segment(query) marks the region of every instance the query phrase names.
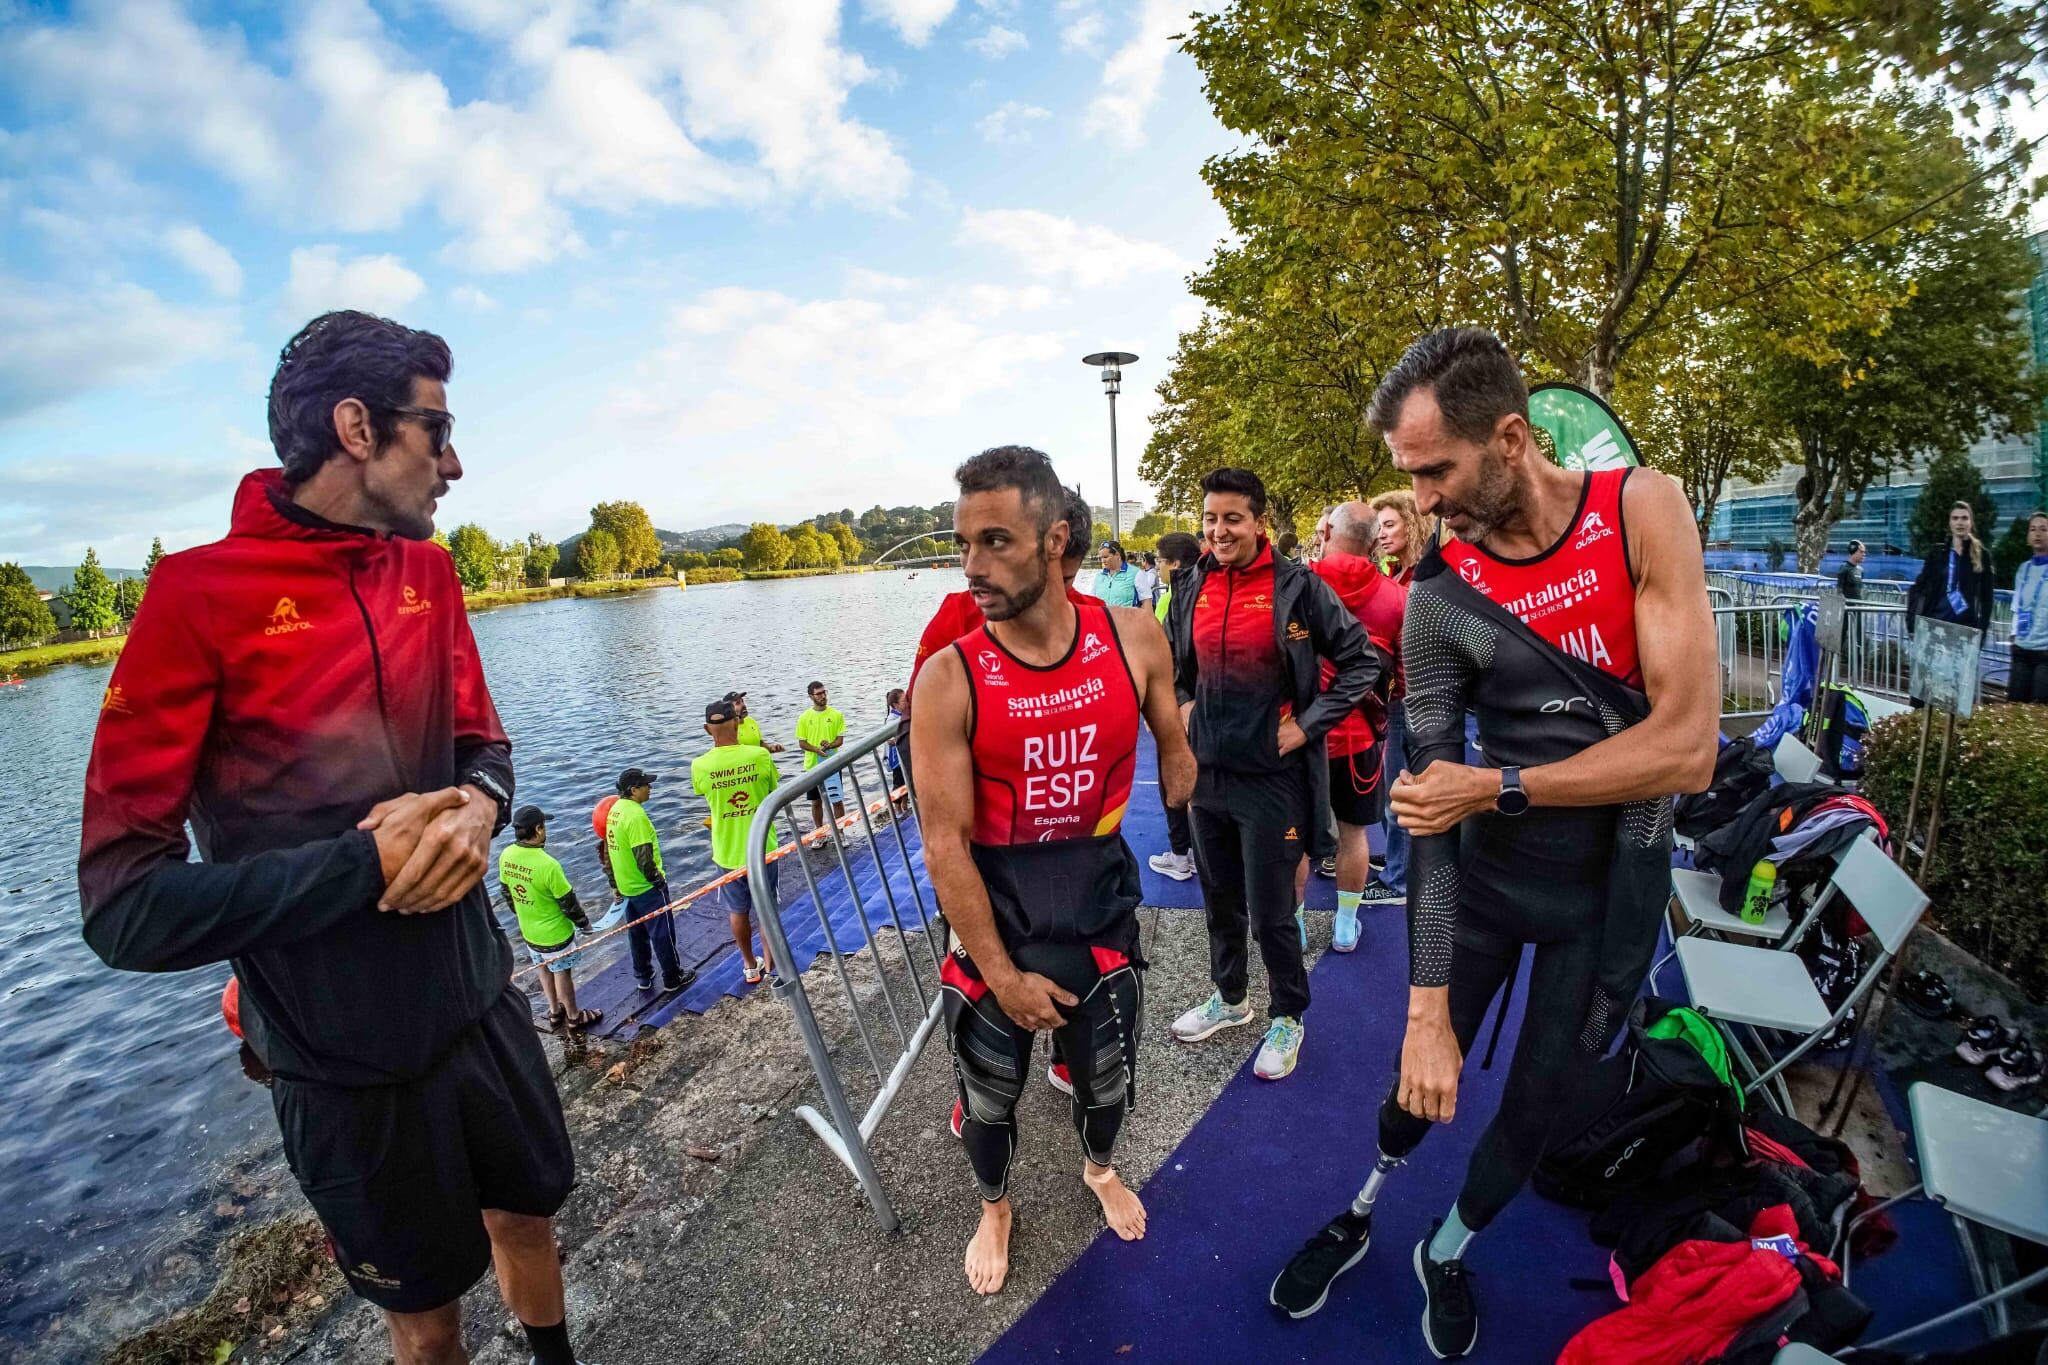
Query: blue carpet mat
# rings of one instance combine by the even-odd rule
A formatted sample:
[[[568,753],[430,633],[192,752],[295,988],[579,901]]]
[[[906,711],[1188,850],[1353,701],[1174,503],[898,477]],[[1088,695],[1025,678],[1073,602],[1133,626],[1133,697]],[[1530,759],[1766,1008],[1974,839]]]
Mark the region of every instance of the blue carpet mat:
[[[1414,1245],[1453,1202],[1479,1132],[1498,1101],[1523,996],[1520,987],[1494,1071],[1468,1064],[1457,1122],[1431,1135],[1412,1162],[1393,1177],[1378,1207],[1372,1251],[1338,1283],[1321,1313],[1294,1323],[1265,1302],[1271,1279],[1309,1236],[1354,1196],[1375,1153],[1375,1110],[1390,1077],[1406,1005],[1406,938],[1403,914],[1367,912],[1358,953],[1324,956],[1315,968],[1308,1034],[1296,1072],[1280,1084],[1258,1081],[1245,1066],[1143,1189],[1151,1229],[1145,1241],[1125,1244],[1105,1231],[981,1358],[986,1365],[1040,1365],[1047,1361],[1430,1361],[1419,1334],[1421,1299],[1410,1262]],[[1591,1243],[1584,1214],[1525,1191],[1473,1245],[1469,1260],[1484,1313],[1476,1361],[1551,1362],[1577,1329],[1620,1306],[1611,1292],[1574,1289],[1572,1278],[1606,1279],[1607,1251]],[[1970,1298],[1963,1258],[1946,1216],[1923,1202],[1895,1209],[1902,1240],[1890,1253],[1857,1267],[1855,1289],[1878,1310],[1870,1341]],[[1973,1321],[1920,1339],[1917,1350],[1982,1340]],[[1879,1078],[1889,1108],[1904,1128],[1897,1094]],[[1205,1045],[1252,1049],[1243,1034]],[[1029,1236],[1029,1208],[1021,1211],[1019,1236]]]

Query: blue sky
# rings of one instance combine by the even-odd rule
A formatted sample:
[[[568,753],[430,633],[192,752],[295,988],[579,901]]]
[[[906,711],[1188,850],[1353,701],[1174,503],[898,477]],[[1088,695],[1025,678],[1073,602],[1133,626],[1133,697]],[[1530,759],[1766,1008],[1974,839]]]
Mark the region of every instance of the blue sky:
[[[290,5],[121,0],[57,7],[0,3],[0,365],[0,559],[70,564],[92,543],[106,563],[137,564],[155,534],[172,550],[219,536],[234,480],[270,456],[263,399],[278,347],[308,317],[328,307],[364,306],[446,335],[457,359],[450,397],[467,476],[442,506],[448,522],[476,519],[501,537],[580,530],[594,501],[632,497],[673,528],[945,498],[953,464],[988,443],[1038,444],[1100,504],[1109,501],[1105,400],[1081,354],[1109,346],[1138,352],[1120,409],[1126,497],[1174,335],[1198,316],[1183,280],[1227,229],[1197,175],[1202,158],[1234,145],[1205,109],[1194,68],[1172,48],[1189,0],[316,0]]]

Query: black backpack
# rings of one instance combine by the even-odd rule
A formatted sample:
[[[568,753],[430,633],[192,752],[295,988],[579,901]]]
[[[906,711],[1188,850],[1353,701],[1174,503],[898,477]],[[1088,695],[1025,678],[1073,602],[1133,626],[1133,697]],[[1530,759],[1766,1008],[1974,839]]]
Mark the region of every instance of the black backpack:
[[[1711,1134],[1733,1150],[1745,1152],[1739,1103],[1731,1089],[1683,1038],[1652,1039],[1644,1032],[1675,1003],[1645,996],[1631,1010],[1623,1046],[1614,1054],[1598,1062],[1555,1123],[1552,1141],[1533,1175],[1532,1185],[1546,1198],[1583,1208],[1600,1209],[1619,1194],[1653,1180],[1671,1157]]]

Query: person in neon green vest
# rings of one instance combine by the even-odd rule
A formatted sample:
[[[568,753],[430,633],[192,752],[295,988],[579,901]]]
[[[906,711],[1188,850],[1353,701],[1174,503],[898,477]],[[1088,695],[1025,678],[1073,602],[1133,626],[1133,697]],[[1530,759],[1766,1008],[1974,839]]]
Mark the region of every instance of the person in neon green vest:
[[[741,871],[740,876],[718,888],[717,898],[728,914],[729,924],[744,964],[744,980],[757,985],[774,967],[764,935],[762,959],[757,961],[753,948],[752,889],[746,869],[749,835],[755,813],[777,785],[778,773],[766,748],[739,740],[740,717],[733,701],[721,699],[706,706],[705,727],[715,746],[691,762],[692,788],[710,804],[713,860],[721,869]],[[779,863],[768,863],[766,885],[771,899],[779,892]],[[765,847],[772,853],[779,845],[771,823]]]
[[[806,688],[812,705],[800,716],[796,726],[796,736],[804,755],[804,766],[807,771],[843,746],[847,721],[838,709],[830,706],[828,692],[822,681],[813,681]],[[823,803],[826,796],[831,800],[834,822],[845,816],[842,780],[836,772],[811,793],[810,800],[814,829],[824,825]]]
[[[757,720],[751,717],[745,692],[736,690],[726,693],[724,700],[736,704],[738,720],[737,743],[761,747],[771,754],[778,754],[784,751],[785,745],[765,742]]]
[[[572,972],[580,954],[569,950],[575,931],[589,932],[592,927],[559,861],[545,851],[547,815],[536,806],[526,805],[516,812],[512,821],[516,842],[502,853],[499,870],[501,896],[514,915],[531,960],[541,968],[540,978],[552,1028],[582,1031],[602,1021],[602,1010],[578,1009]]]

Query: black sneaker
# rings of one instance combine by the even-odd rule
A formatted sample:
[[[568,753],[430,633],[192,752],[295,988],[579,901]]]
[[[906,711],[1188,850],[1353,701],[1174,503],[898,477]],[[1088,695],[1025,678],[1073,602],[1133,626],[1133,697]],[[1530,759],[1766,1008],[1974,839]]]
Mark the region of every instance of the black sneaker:
[[[1911,973],[1901,982],[1899,1000],[1920,1017],[1934,1020],[1942,1020],[1952,1017],[1955,1011],[1953,991],[1939,973],[1923,969]]]
[[[1369,856],[1369,867],[1374,874],[1384,870],[1385,864],[1385,856],[1380,854],[1374,854]]]
[[[1334,879],[1337,874],[1336,868],[1337,864],[1336,856],[1332,854],[1318,861],[1317,868],[1320,875],[1327,879]]]
[[[1370,880],[1362,892],[1361,904],[1379,904],[1406,903],[1406,892],[1395,890],[1376,877]]]
[[[697,980],[698,972],[694,969],[685,969],[679,977],[664,980],[662,989],[664,994],[670,994],[682,991],[686,989]]]
[[[1956,1057],[1973,1066],[1982,1065],[1996,1056],[2009,1045],[2020,1040],[2015,1032],[2007,1028],[2001,1019],[1993,1014],[1970,1018],[1965,1021],[1963,1035],[1955,1050]]]
[[[1457,1359],[1468,1355],[1477,1341],[1478,1319],[1470,1278],[1460,1259],[1436,1262],[1427,1255],[1427,1248],[1442,1220],[1434,1221],[1430,1237],[1417,1243],[1414,1253],[1415,1271],[1425,1291],[1425,1308],[1421,1324],[1426,1344],[1437,1359]]]
[[[1986,1078],[2001,1091],[2011,1092],[2039,1082],[2042,1078],[2044,1069],[2041,1054],[2025,1040],[2018,1040],[2001,1050],[1995,1062],[1987,1069]]]
[[[1269,1292],[1269,1302],[1296,1320],[1312,1315],[1324,1306],[1333,1281],[1363,1258],[1369,1246],[1371,1214],[1358,1215],[1347,1208],[1310,1239],[1279,1274]]]

